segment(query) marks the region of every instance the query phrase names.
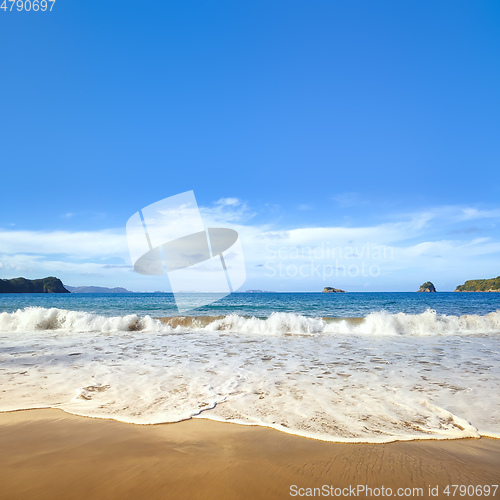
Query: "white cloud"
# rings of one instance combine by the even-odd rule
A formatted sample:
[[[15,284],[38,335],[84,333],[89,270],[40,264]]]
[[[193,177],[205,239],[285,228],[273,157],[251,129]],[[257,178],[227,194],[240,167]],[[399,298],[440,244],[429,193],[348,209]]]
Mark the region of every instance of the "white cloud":
[[[128,256],[127,244],[124,230],[115,229],[100,231],[80,231],[76,232],[64,231],[52,231],[0,230],[0,253],[7,254],[32,253],[49,255],[62,254],[74,259],[88,259],[113,257],[117,256],[123,258]]]
[[[495,218],[500,218],[500,209],[488,210],[480,210],[476,208],[462,208],[461,220],[472,220],[476,219]]]
[[[411,214],[397,215],[387,222],[369,226],[347,227],[325,227],[279,228],[270,224],[250,224],[253,214],[243,202],[234,198],[226,198],[208,207],[199,207],[206,227],[230,227],[239,232],[244,252],[248,277],[246,288],[297,290],[315,290],[323,286],[341,284],[351,290],[371,289],[376,290],[413,289],[421,279],[441,280],[440,288],[452,289],[463,280],[479,277],[491,277],[499,274],[500,241],[497,235],[490,232],[480,236],[476,233],[451,231],[472,218],[492,218],[497,210],[481,211],[459,207],[437,207]],[[9,229],[0,230],[0,267],[3,277],[23,274],[38,277],[51,274],[65,277],[64,282],[71,284],[101,284],[105,286],[122,286],[137,290],[169,289],[164,277],[148,279],[131,271],[125,228],[100,231],[28,231]],[[270,277],[266,265],[272,261],[286,266],[310,263],[312,259],[317,264],[342,267],[362,263],[379,266],[381,275],[376,278],[348,277],[332,278],[328,283],[316,276],[302,278],[296,276]],[[387,248],[391,251],[381,258],[376,255],[376,248]],[[327,257],[324,251],[329,248],[334,254]],[[347,257],[351,248],[355,257]],[[442,238],[453,233],[454,238]]]
[[[105,265],[93,262],[79,262],[58,260],[54,260],[44,255],[22,254],[14,255],[0,255],[1,267],[6,271],[11,271],[31,273],[38,273],[42,271],[46,273],[67,273],[88,274],[101,273],[106,267]]]
[[[248,208],[247,204],[236,198],[223,198],[214,203],[212,206],[208,206],[200,207],[200,212],[206,227],[213,227],[213,224],[227,224],[247,222],[256,214]]]
[[[228,197],[226,198],[222,198],[216,201],[215,203],[216,205],[225,206],[233,206],[240,205],[241,201],[237,198],[233,197]]]

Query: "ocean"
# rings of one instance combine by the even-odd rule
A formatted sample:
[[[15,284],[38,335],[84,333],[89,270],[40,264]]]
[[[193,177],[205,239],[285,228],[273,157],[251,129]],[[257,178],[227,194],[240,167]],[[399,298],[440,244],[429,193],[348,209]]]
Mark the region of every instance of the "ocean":
[[[384,442],[420,439],[447,439],[488,436],[500,438],[500,293],[430,293],[235,293],[215,303],[192,312],[188,317],[178,317],[172,294],[0,294],[0,411],[52,407],[79,415],[113,419],[136,424],[156,424],[199,418],[271,427],[284,432],[333,442]]]

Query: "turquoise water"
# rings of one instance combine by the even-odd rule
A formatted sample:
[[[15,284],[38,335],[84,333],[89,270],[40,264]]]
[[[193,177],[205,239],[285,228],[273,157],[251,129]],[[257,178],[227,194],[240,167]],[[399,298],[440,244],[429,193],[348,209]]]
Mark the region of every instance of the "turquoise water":
[[[222,316],[235,313],[243,316],[268,317],[274,312],[294,313],[310,317],[363,317],[372,312],[385,311],[392,314],[402,312],[409,314],[418,314],[430,309],[434,310],[439,314],[451,315],[486,314],[500,309],[500,293],[455,293],[451,292],[429,293],[388,293],[354,293],[338,294],[316,293],[234,293],[217,302],[190,312],[190,316]],[[129,314],[148,315],[155,317],[177,316],[177,312],[173,295],[161,293],[132,293],[130,294],[0,294],[0,312],[10,312],[32,306],[89,312],[106,316],[117,316]]]

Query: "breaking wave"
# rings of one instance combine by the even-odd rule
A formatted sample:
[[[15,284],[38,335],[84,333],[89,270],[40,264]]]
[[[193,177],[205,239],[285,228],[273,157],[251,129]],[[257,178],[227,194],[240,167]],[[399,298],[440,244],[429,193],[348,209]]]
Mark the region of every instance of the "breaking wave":
[[[500,310],[484,315],[465,315],[461,316],[441,315],[430,309],[420,314],[409,314],[403,313],[391,314],[384,311],[370,313],[365,318],[332,318],[308,317],[291,313],[283,313],[275,312],[266,318],[248,317],[232,314],[225,316],[180,316],[164,318],[155,318],[133,314],[112,317],[80,311],[73,311],[54,308],[29,307],[10,313],[0,313],[0,331],[25,331],[56,330],[72,332],[85,332],[108,333],[124,331],[132,331],[178,333],[192,331],[224,331],[245,334],[275,336],[291,334],[306,335],[325,334],[323,335],[350,334],[372,336],[437,336],[495,334],[500,334]]]
[[[164,327],[161,322],[148,316],[141,317],[134,314],[110,317],[79,311],[73,311],[55,308],[29,307],[10,313],[0,313],[0,331],[24,331],[57,330],[73,332],[97,332],[138,331],[157,331]]]

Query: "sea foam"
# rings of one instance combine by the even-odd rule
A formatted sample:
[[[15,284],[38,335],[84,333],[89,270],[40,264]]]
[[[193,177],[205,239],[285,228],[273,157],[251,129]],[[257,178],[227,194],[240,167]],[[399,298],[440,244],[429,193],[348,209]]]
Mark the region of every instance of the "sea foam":
[[[34,307],[0,315],[0,412],[28,408],[54,407],[80,415],[108,418],[139,424],[174,422],[194,417],[272,427],[285,432],[331,441],[352,442],[382,442],[413,439],[443,439],[500,435],[500,400],[497,395],[500,382],[500,357],[499,312],[478,316],[441,316],[430,310],[418,315],[373,313],[362,319],[310,318],[290,313],[276,313],[263,319],[238,316],[156,319],[133,315],[109,317],[82,312]]]
[[[174,317],[157,319],[133,314],[122,316],[106,316],[78,311],[72,311],[56,308],[29,307],[10,313],[0,313],[0,331],[23,331],[52,330],[71,332],[100,332],[104,333],[128,331],[159,332],[220,331],[271,336],[287,334],[351,334],[371,336],[435,336],[458,335],[500,334],[500,310],[484,315],[465,315],[461,316],[439,315],[434,310],[428,310],[420,314],[373,312],[362,318],[316,318],[290,313],[275,312],[267,318],[246,317],[235,314],[219,317],[202,316],[198,317]]]
[[[71,332],[107,332],[130,331],[154,331],[171,329],[159,321],[148,316],[140,317],[134,314],[111,317],[78,311],[73,311],[55,308],[28,307],[11,313],[4,312],[0,314],[0,331],[22,331],[55,330]]]

